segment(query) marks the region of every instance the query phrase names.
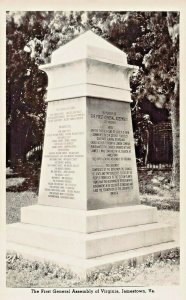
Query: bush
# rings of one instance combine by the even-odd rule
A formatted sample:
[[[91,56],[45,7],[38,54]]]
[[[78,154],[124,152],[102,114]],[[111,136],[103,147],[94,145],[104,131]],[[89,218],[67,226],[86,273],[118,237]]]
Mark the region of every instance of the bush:
[[[23,177],[25,178],[24,182],[20,185],[19,186],[15,185],[13,186],[7,187],[7,191],[11,192],[15,192],[32,191],[38,193],[39,186],[40,172],[41,165],[40,161],[36,160],[37,161],[28,161],[24,163],[18,164],[20,165],[15,166],[14,171],[17,175],[17,177]]]

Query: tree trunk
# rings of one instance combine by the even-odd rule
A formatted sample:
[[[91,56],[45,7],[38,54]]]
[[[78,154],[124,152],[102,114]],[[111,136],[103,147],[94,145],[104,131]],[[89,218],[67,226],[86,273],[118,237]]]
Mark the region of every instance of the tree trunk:
[[[180,185],[180,144],[179,125],[179,103],[178,99],[171,99],[171,122],[172,128],[173,148],[173,159],[172,178],[172,184],[178,192]],[[178,95],[175,96],[178,97]]]
[[[172,96],[170,100],[171,118],[172,131],[173,145],[173,158],[172,179],[172,184],[175,188],[176,191],[179,191],[180,183],[180,142],[179,127],[180,129],[179,122],[179,46],[178,42],[179,30],[179,21],[176,19],[179,18],[179,12],[176,17],[171,13],[173,12],[168,12],[167,15],[167,24],[170,37],[172,40],[173,46],[175,49],[176,68],[175,69],[175,78],[174,96]]]
[[[148,161],[149,147],[149,132],[147,128],[146,133],[146,146],[145,161],[145,166],[147,166]]]

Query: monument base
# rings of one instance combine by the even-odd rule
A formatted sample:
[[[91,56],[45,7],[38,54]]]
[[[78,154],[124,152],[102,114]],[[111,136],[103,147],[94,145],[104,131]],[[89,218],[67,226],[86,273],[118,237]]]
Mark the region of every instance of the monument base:
[[[179,247],[177,242],[168,242],[132,250],[121,252],[94,258],[88,259],[84,259],[70,256],[59,253],[33,247],[18,244],[9,242],[7,244],[7,249],[22,255],[26,259],[28,259],[32,261],[36,260],[40,262],[49,262],[57,265],[77,275],[82,279],[85,280],[94,272],[109,271],[114,266],[120,265],[129,266],[135,266],[144,262],[149,256],[153,255],[155,260],[159,255],[164,254]]]
[[[81,277],[85,277],[91,272],[96,270],[109,269],[113,264],[128,263],[131,261],[141,261],[150,254],[154,254],[177,247],[173,237],[173,230],[169,225],[157,223],[157,209],[152,207],[143,205],[138,205],[123,207],[118,207],[88,211],[67,209],[42,205],[33,205],[35,206],[23,207],[21,210],[21,223],[9,224],[7,227],[7,234],[8,242],[7,249],[15,251],[31,259],[50,261],[58,264],[77,274]]]

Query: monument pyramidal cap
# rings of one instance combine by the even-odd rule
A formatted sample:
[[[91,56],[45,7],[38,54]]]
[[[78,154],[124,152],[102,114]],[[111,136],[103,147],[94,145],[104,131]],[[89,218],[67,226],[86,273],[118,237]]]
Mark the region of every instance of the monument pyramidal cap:
[[[108,59],[108,62],[126,66],[130,68],[135,68],[132,66],[127,64],[127,57],[125,53],[110,43],[94,33],[90,29],[84,33],[80,35],[64,45],[64,46],[59,48],[53,52],[52,57],[52,63],[43,67],[46,68],[54,65],[53,64],[60,65],[58,64],[85,58],[90,58],[98,60],[103,61]]]
[[[138,182],[130,106],[131,99],[129,81],[130,75],[136,68],[127,64],[126,54],[92,32],[88,31],[53,52],[51,63],[41,67],[48,74],[47,113],[41,171],[38,204],[21,208],[21,223],[7,225],[7,249],[20,253],[28,258],[54,262],[85,278],[91,272],[110,268],[114,264],[127,263],[132,260],[139,263],[150,254],[158,254],[178,246],[173,237],[173,231],[170,226],[158,223],[156,208],[140,204]]]

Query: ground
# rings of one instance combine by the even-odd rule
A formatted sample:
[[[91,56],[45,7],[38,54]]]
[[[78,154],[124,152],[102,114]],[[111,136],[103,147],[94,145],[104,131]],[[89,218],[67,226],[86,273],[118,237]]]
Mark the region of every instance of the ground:
[[[31,262],[24,259],[13,254],[7,254],[7,287],[43,287],[47,288],[52,287],[65,287],[108,286],[147,286],[179,285],[179,251],[175,250],[166,257],[161,257],[155,261],[150,257],[146,261],[145,263],[135,267],[126,267],[121,265],[110,270],[110,272],[98,272],[91,275],[87,281],[83,281],[74,275],[55,265],[45,263]]]
[[[179,285],[179,250],[178,249],[156,259],[150,257],[141,265],[128,267],[124,266],[114,267],[108,272],[97,272],[91,275],[87,281],[83,281],[74,275],[57,266],[46,263],[32,262],[26,260],[14,253],[7,253],[7,287],[65,287],[96,286],[128,286],[175,285]],[[143,176],[147,177],[147,173],[142,174],[140,180],[141,200],[148,205],[158,206],[158,218],[159,222],[167,223],[174,227],[174,235],[177,240],[179,239],[179,207],[175,202],[173,196],[173,190],[168,188],[169,182],[160,174],[150,172],[148,178],[148,186],[143,184],[147,179],[142,180]],[[16,187],[20,187],[24,182],[25,178],[7,178],[7,187],[9,191],[13,187],[12,191],[7,192],[7,223],[12,223],[20,221],[20,207],[35,204],[37,203],[37,194],[31,190],[16,192]]]

